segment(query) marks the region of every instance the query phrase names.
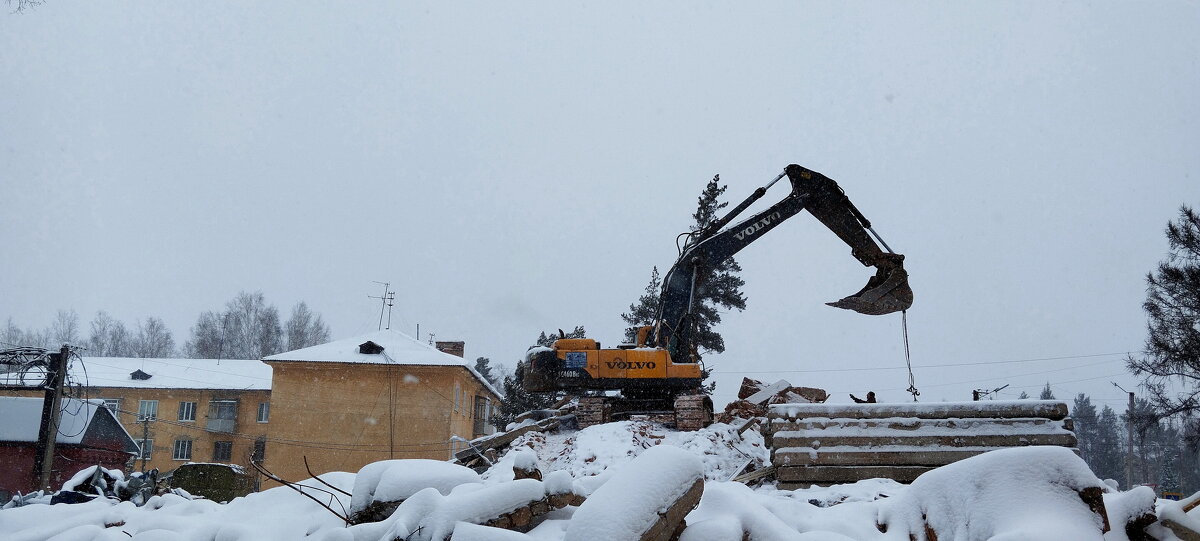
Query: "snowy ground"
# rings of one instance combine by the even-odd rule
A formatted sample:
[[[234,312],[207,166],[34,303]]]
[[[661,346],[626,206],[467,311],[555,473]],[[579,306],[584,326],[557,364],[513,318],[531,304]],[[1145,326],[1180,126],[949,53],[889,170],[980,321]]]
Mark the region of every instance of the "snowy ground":
[[[314,488],[312,494],[335,509],[361,509],[373,495],[406,498],[390,517],[380,522],[349,526],[313,501],[287,488],[274,488],[223,504],[171,495],[153,497],[144,506],[100,500],[74,505],[30,505],[0,511],[0,538],[12,541],[85,541],[94,540],[191,541],[284,540],[389,541],[394,539],[519,540],[567,541],[603,538],[625,539],[664,506],[702,477],[705,491],[698,507],[688,515],[683,541],[735,541],[820,540],[903,541],[924,539],[927,524],[945,541],[1085,540],[1115,541],[1128,539],[1120,526],[1103,535],[1099,519],[1078,496],[1079,489],[1101,487],[1110,518],[1115,526],[1158,505],[1160,514],[1200,529],[1200,509],[1184,516],[1176,502],[1155,501],[1149,488],[1117,493],[1094,476],[1074,454],[1064,448],[1021,448],[990,453],[929,472],[909,486],[886,480],[786,492],[767,486],[754,489],[727,480],[748,461],[761,467],[769,455],[759,435],[751,431],[742,438],[728,424],[684,434],[647,423],[625,421],[562,434],[530,434],[518,439],[502,459],[483,475],[436,461],[390,461],[369,466],[359,473],[331,473],[321,478],[355,496],[334,495]],[[535,499],[568,492],[589,496],[584,505],[556,510],[527,534],[477,525]],[[535,465],[545,474],[542,480],[514,479],[513,466],[524,469]],[[1155,531],[1161,539],[1173,539],[1164,531]]]

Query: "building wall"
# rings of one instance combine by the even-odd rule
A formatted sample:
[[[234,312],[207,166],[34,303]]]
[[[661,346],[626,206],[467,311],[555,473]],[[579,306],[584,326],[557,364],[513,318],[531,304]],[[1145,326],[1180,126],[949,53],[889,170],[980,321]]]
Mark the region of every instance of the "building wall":
[[[304,464],[305,456],[314,473],[337,471],[354,472],[370,462],[389,459],[421,458],[445,460],[461,445],[450,441],[452,434],[468,439],[476,436],[474,398],[481,395],[493,406],[499,399],[484,387],[464,366],[439,366],[317,362],[267,361],[273,368],[270,439],[272,447],[265,460],[268,469],[287,480],[296,481],[309,477]]]
[[[268,413],[267,423],[257,422],[259,404],[270,402],[270,391],[262,390],[153,389],[98,388],[91,391],[91,398],[121,399],[118,419],[139,444],[146,433],[152,443],[152,451],[144,469],[156,468],[163,472],[170,471],[187,462],[215,462],[239,464],[249,469],[250,457],[257,439],[266,439],[270,418]],[[237,404],[233,426],[221,426],[216,430],[210,428],[210,405],[215,400],[234,400]],[[157,418],[141,422],[138,417],[139,405],[142,400],[158,400]],[[179,418],[181,402],[195,402],[194,421],[186,421]],[[190,458],[175,457],[176,440],[192,441]],[[217,442],[227,442],[230,451],[228,459],[220,459],[214,455]],[[133,468],[138,471],[143,470],[140,457]]]
[[[120,401],[116,415],[119,422],[140,445],[145,433],[152,444],[151,456],[145,462],[145,471],[156,468],[165,473],[187,462],[222,462],[242,465],[250,472],[249,459],[257,439],[265,440],[271,419],[266,423],[258,423],[257,418],[259,404],[270,402],[270,390],[156,389],[114,387],[94,387],[87,389],[85,399],[116,399]],[[236,400],[238,404],[235,421],[231,432],[219,432],[206,429],[210,405],[213,400]],[[138,420],[139,405],[142,400],[158,400],[157,417],[144,423]],[[173,454],[176,439],[192,441],[190,459],[176,459]],[[179,421],[179,402],[196,402],[194,421]],[[214,460],[215,445],[218,441],[229,442],[231,449],[230,460]],[[19,391],[11,394],[22,396],[43,396],[42,392]],[[143,471],[143,461],[139,458],[134,461],[132,471]],[[267,454],[272,448],[269,442],[265,444]]]

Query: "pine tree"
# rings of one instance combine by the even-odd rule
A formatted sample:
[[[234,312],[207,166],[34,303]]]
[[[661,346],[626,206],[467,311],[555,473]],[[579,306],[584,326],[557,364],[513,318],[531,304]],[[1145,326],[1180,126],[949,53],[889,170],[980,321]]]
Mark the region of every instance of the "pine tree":
[[[1074,425],[1074,431],[1078,441],[1077,446],[1084,461],[1095,471],[1099,454],[1098,450],[1099,438],[1097,410],[1087,395],[1080,393],[1075,398],[1071,413]]]
[[[1169,248],[1167,259],[1160,263],[1156,271],[1147,275],[1147,299],[1143,305],[1148,317],[1148,337],[1141,358],[1129,357],[1128,364],[1130,371],[1145,378],[1145,385],[1161,417],[1200,411],[1200,216],[1187,206],[1182,206],[1176,222],[1169,223],[1166,232]],[[1176,394],[1171,388],[1183,389]]]
[[[490,363],[490,358],[480,356],[476,360],[474,366],[475,371],[479,373],[482,377],[498,389],[503,386],[503,381],[496,376]]]
[[[545,332],[541,332],[536,342],[536,346],[551,347],[555,341],[561,338],[586,338],[586,333],[583,326],[577,326],[570,332],[562,332],[561,329],[557,332],[552,331],[549,335]]]
[[[1025,400],[1030,398],[1027,392],[1023,391],[1022,391],[1018,397],[1019,400]]]
[[[1040,394],[1039,399],[1044,400],[1049,400],[1056,399],[1051,389],[1049,382],[1047,382],[1044,387]]]
[[[1122,432],[1123,427],[1119,415],[1110,407],[1105,405],[1097,418],[1094,449],[1095,453],[1093,461],[1089,463],[1094,473],[1101,479],[1109,479],[1124,480],[1125,447]]]
[[[707,351],[722,353],[725,349],[723,337],[713,328],[721,322],[720,308],[744,310],[746,306],[746,298],[740,289],[745,283],[738,275],[742,269],[735,259],[731,257],[714,265],[704,265],[699,267],[696,279],[697,288],[693,307],[695,331],[694,341],[701,355]],[[698,200],[697,211],[693,214],[694,224],[690,227],[693,232],[701,231],[718,219],[717,211],[726,207],[729,203],[718,201],[728,186],[720,185],[718,175],[708,182]]]
[[[630,326],[626,329],[625,338],[626,343],[635,343],[638,327],[654,325],[657,314],[660,307],[661,291],[661,278],[656,265],[652,270],[651,278],[643,293],[636,302],[630,305],[629,312],[621,314],[622,319]]]
[[[519,415],[527,411],[549,408],[556,400],[556,393],[531,393],[521,388],[526,368],[524,361],[519,361],[513,375],[504,377],[503,390],[504,394],[499,406],[499,414],[492,418],[493,425],[502,430]]]

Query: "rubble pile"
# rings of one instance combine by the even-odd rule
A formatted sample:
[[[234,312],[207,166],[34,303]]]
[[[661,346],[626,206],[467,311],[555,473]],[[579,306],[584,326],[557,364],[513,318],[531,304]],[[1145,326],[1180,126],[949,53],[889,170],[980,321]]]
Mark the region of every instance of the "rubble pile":
[[[735,418],[749,420],[766,417],[769,405],[784,403],[823,403],[830,397],[823,389],[792,386],[790,382],[782,379],[769,385],[764,382],[744,377],[738,392],[738,399],[729,403],[723,412],[716,415],[715,422],[732,424]]]

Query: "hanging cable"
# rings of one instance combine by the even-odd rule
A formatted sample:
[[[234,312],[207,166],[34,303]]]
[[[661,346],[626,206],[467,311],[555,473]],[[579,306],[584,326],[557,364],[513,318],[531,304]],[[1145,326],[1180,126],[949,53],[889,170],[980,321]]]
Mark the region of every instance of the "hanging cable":
[[[907,309],[902,312],[902,327],[904,351],[908,373],[909,385],[907,392],[911,393],[916,403],[920,394],[919,390],[915,387],[915,378],[912,369],[910,349],[907,325]]]

